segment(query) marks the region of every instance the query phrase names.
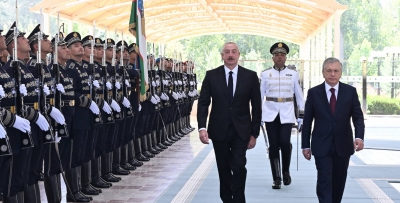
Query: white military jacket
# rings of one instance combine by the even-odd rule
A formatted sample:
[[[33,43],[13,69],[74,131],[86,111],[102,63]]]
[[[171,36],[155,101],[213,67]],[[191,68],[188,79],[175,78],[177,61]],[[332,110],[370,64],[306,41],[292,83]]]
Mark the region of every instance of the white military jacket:
[[[302,112],[304,111],[304,99],[302,90],[299,84],[299,76],[297,72],[293,69],[289,68],[286,65],[283,70],[279,70],[273,67],[267,69],[262,72],[260,78],[262,106],[262,121],[267,122],[273,122],[279,112],[281,124],[295,123],[296,119],[294,111],[294,103],[293,99],[294,93],[299,110]]]

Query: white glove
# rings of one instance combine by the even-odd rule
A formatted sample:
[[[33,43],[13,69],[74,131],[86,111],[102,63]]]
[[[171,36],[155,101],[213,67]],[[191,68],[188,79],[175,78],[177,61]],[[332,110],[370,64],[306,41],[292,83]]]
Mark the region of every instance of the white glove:
[[[13,128],[20,130],[22,132],[27,133],[25,132],[30,132],[31,130],[31,128],[29,120],[28,120],[16,115],[16,119],[14,125],[11,127],[15,127]]]
[[[1,84],[0,87],[0,98],[4,98],[5,97],[5,93],[3,88]]]
[[[194,82],[192,81],[191,80],[189,84],[192,86],[194,85]]]
[[[159,103],[161,101],[159,96],[158,95],[154,95],[154,96],[157,100]]]
[[[61,93],[65,93],[65,90],[63,85],[61,84],[57,84],[56,86],[57,90],[61,92]]]
[[[101,112],[100,111],[97,105],[94,101],[91,101],[91,103],[90,107],[89,107],[92,112],[97,115]]]
[[[103,108],[102,108],[104,112],[108,113],[106,114],[111,114],[112,109],[111,108],[105,100],[104,103]]]
[[[4,139],[6,134],[6,131],[4,127],[0,125],[0,139]]]
[[[50,91],[47,85],[44,85],[43,87],[43,91],[45,95],[46,96],[50,95]]]
[[[176,81],[173,82],[175,83],[173,84],[178,85],[178,82]]]
[[[302,118],[298,118],[297,120],[298,126],[298,131],[301,132],[302,131],[303,119]]]
[[[129,101],[125,96],[122,102],[123,105],[127,108],[129,108],[131,105]]]
[[[25,84],[24,84],[20,85],[20,86],[19,90],[22,95],[22,96],[26,96],[27,94],[27,90]]]
[[[100,84],[99,84],[98,80],[94,80],[93,83],[93,84],[96,88],[100,88]]]
[[[108,90],[111,90],[112,88],[112,84],[110,82],[106,82],[106,86]]]
[[[43,131],[47,131],[49,128],[49,124],[47,120],[45,118],[41,113],[37,113],[39,114],[38,120],[37,118],[36,124],[40,127],[40,129]]]
[[[178,100],[179,98],[176,92],[173,92],[172,95],[175,100]]]
[[[167,101],[167,98],[164,93],[162,93],[160,98],[165,101],[166,99]]]
[[[138,111],[141,111],[142,108],[140,104],[139,103]]]
[[[128,80],[125,80],[125,85],[128,87],[130,87],[130,84]]]
[[[158,103],[157,99],[153,96],[152,96],[150,101],[152,102],[150,103],[157,104]]]
[[[156,81],[152,81],[152,83],[151,83],[153,87],[157,86],[155,82]]]
[[[180,79],[178,82],[179,85],[182,85],[182,81]]]
[[[56,135],[55,139],[56,143],[59,143],[61,141],[61,137],[59,137]]]
[[[182,98],[182,94],[179,92],[177,92],[178,98],[181,99]]]
[[[117,81],[115,83],[115,87],[116,87],[118,91],[121,87],[120,83]]]
[[[117,102],[114,100],[113,99],[110,105],[113,110],[114,108],[114,111],[119,112],[121,111],[121,109]]]
[[[168,85],[168,81],[167,80],[163,80],[163,84],[166,85]]]
[[[65,119],[63,115],[60,111],[58,111],[60,110],[54,107],[52,107],[52,111],[50,112],[50,116],[58,123],[62,125],[65,124]]]
[[[156,84],[158,86],[160,86],[160,83],[157,79]]]

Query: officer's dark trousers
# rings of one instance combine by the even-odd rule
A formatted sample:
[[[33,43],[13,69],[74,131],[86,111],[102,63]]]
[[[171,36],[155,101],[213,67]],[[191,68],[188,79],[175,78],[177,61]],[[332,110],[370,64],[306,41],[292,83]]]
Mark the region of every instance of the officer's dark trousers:
[[[108,124],[102,124],[105,125],[102,129],[99,130],[98,135],[96,146],[95,153],[95,158],[97,158],[99,157],[106,152],[107,144],[107,129]]]
[[[72,143],[72,149],[73,147],[72,155],[71,168],[75,168],[83,164],[84,162],[84,157],[88,135],[88,131],[86,130],[80,130],[74,129],[72,132],[73,136]]]
[[[88,133],[88,137],[86,142],[86,146],[84,146],[84,157],[83,163],[86,163],[91,160],[95,158],[95,148],[96,148],[99,131],[99,125],[103,125],[104,124],[100,124],[98,125],[94,125],[90,131]]]
[[[245,186],[247,173],[246,164],[246,154],[248,142],[242,140],[239,136],[234,126],[230,125],[225,139],[221,141],[213,140],[213,144],[216,160],[220,182],[220,194],[221,200],[225,203],[231,202],[238,203],[245,203]]]
[[[0,156],[0,193],[1,193],[7,188],[11,181],[9,175],[8,177],[10,170],[10,166],[12,158],[11,154],[10,156]]]
[[[45,148],[43,141],[43,133],[44,133],[38,126],[38,125],[31,122],[31,130],[37,133],[37,138],[35,144],[34,142],[35,146],[32,148],[32,152],[30,164],[28,168],[29,168],[29,175],[28,186],[30,186],[38,182],[40,178],[40,173],[42,168],[43,162],[43,155]]]
[[[12,197],[16,195],[27,187],[27,181],[29,177],[29,165],[32,152],[32,148],[27,148],[25,149],[21,149],[19,154],[13,155],[12,166],[11,171],[10,169],[11,174],[9,173],[8,172],[7,177],[11,177],[11,181],[10,188],[6,187],[4,191],[3,190],[4,195],[10,194],[9,195],[8,197]]]
[[[122,144],[123,145],[125,145],[129,143],[133,138],[133,134],[134,124],[135,118],[137,114],[135,113],[133,117],[131,117],[125,118],[126,122],[124,129],[124,138]]]
[[[268,136],[269,144],[270,144],[269,153],[270,160],[279,159],[279,150],[281,150],[282,158],[282,170],[283,172],[287,172],[289,171],[291,155],[292,148],[290,140],[291,136],[291,132],[293,124],[282,124],[281,125],[279,113],[273,122],[265,122],[265,124]]]

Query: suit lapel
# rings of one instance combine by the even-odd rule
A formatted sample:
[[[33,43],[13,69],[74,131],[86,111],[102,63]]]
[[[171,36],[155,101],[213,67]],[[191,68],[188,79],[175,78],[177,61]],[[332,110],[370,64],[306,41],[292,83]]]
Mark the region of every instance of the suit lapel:
[[[323,83],[319,86],[318,90],[319,88],[319,95],[323,105],[328,112],[329,114],[333,116],[333,113],[331,112],[329,103],[327,98],[327,94],[325,90],[325,84]]]
[[[337,104],[336,102],[335,112],[334,116],[336,116],[339,110],[342,105],[344,98],[344,97],[346,94],[346,90],[347,90],[343,84],[339,82],[339,86],[337,98]]]
[[[232,102],[235,100],[237,93],[237,92],[241,90],[241,87],[244,81],[245,75],[245,71],[243,71],[243,67],[239,66],[238,65],[238,70],[236,84],[235,93],[233,97]]]
[[[219,68],[218,66],[218,78],[221,88],[223,92],[226,97],[227,100],[229,100],[227,88],[227,85],[225,73],[224,66],[220,66]]]

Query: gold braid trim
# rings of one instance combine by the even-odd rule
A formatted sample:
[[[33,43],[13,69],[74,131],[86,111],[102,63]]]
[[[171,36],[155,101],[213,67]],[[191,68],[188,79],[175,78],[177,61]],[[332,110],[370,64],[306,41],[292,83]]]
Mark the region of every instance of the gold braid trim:
[[[89,100],[85,95],[82,95],[79,97],[80,101],[80,106],[83,107],[88,107],[89,101]]]

